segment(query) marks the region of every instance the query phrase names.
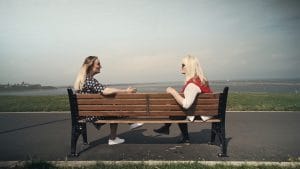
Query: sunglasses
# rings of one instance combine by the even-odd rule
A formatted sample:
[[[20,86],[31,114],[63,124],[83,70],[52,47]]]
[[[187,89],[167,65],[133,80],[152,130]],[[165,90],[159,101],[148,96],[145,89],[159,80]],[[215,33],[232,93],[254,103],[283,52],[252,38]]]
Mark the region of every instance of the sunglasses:
[[[182,68],[185,67],[185,64],[181,64]]]

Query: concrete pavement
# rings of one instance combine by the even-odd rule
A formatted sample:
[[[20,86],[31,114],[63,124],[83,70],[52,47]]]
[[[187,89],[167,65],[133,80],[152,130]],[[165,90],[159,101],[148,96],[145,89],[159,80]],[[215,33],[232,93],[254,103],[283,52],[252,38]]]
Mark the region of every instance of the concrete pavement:
[[[88,136],[89,146],[82,145],[82,140],[80,137],[77,148],[81,153],[79,158],[72,158],[68,157],[70,150],[70,135],[71,127],[70,114],[63,112],[31,113],[1,113],[0,115],[0,161],[39,160],[55,161],[70,160],[90,160],[113,161],[167,160],[186,161],[184,160],[227,161],[287,161],[294,160],[300,157],[300,137],[299,133],[300,123],[300,112],[227,112],[226,123],[226,136],[228,140],[228,153],[229,157],[219,158],[215,155],[220,151],[220,147],[205,144],[209,141],[210,135],[210,124],[189,124],[190,137],[192,143],[188,145],[175,144],[179,137],[180,133],[177,125],[173,124],[171,128],[171,132],[169,136],[154,134],[153,129],[159,127],[161,124],[146,124],[140,128],[132,131],[128,131],[129,125],[123,124],[119,125],[118,136],[127,139],[124,144],[112,146],[108,146],[107,142],[109,133],[109,125],[103,126],[99,132],[92,125],[88,125]]]

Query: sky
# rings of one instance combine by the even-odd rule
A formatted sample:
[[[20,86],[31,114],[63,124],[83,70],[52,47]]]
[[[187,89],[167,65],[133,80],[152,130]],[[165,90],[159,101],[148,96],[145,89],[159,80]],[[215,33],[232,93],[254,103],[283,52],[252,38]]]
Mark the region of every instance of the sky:
[[[183,81],[184,77],[180,72],[181,61],[184,56],[189,54],[198,57],[206,75],[209,80],[266,79],[277,79],[300,78],[300,1],[296,0],[167,0],[72,0],[0,0],[0,84],[28,82],[26,83],[57,86],[72,85],[85,57],[90,56],[98,56],[103,67],[100,74],[95,77],[103,84]]]

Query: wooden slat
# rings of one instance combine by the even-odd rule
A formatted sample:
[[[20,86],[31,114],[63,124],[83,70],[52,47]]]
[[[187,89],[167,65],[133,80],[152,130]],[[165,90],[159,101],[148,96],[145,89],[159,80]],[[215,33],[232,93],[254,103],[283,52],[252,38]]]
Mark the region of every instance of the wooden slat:
[[[175,99],[151,99],[150,102],[151,105],[178,105],[178,104]],[[217,104],[219,103],[219,99],[204,99],[202,98],[197,100],[197,105],[208,105]]]
[[[107,98],[124,99],[145,99],[147,95],[148,94],[142,93],[133,93],[129,94],[122,94],[108,95],[106,96],[98,94],[76,94],[77,99],[100,99]]]
[[[143,93],[144,94],[137,93],[133,93],[131,94],[119,94],[114,97],[117,99],[146,99],[147,94]]]
[[[184,109],[181,106],[177,105],[150,105],[149,108],[150,111],[179,111]],[[196,111],[213,110],[218,110],[218,105],[197,105],[196,107]]]
[[[146,105],[78,105],[78,110],[81,111],[102,111],[100,110],[109,111],[123,111],[121,110],[128,111],[146,111]]]
[[[132,99],[128,100],[122,99],[107,99],[103,98],[105,99],[78,99],[77,103],[79,104],[77,105],[101,105],[99,104],[106,105],[146,105],[146,100],[144,99]]]
[[[132,99],[128,100],[124,99],[78,99],[77,103],[79,104],[77,105],[97,105],[101,104],[106,105],[144,105],[147,103],[146,99]],[[149,101],[150,105],[178,105],[178,103],[173,99],[153,99]],[[220,100],[216,99],[198,99],[197,101],[197,105],[207,105],[218,104]]]
[[[149,115],[150,116],[186,116],[187,114],[185,112],[181,111],[151,111]],[[211,116],[218,115],[218,110],[211,110],[209,111],[198,111],[194,112],[193,116],[194,115],[209,115]]]
[[[152,117],[158,116],[156,117],[163,116],[167,116],[165,117],[172,116],[184,116],[188,115],[184,112],[180,111],[154,111],[150,112],[150,114],[145,111],[79,111],[79,116],[144,116],[149,117],[154,116]],[[192,115],[206,115],[213,116],[218,115],[218,111],[197,111]]]
[[[148,116],[147,112],[145,111],[79,111],[79,116],[86,116],[84,117],[91,116]]]
[[[202,115],[211,116],[215,116],[219,114],[218,110],[210,110],[208,111],[197,111],[193,114],[196,115]]]
[[[126,123],[124,124],[133,123],[150,123],[154,124],[161,123],[205,123],[220,122],[220,120],[218,119],[212,119],[205,121],[200,120],[196,120],[192,122],[188,120],[172,120],[165,118],[161,119],[123,119],[105,120],[99,120],[95,122],[98,123]]]
[[[91,98],[96,99],[107,98],[124,99],[137,99],[146,98],[148,95],[150,99],[153,98],[167,99],[171,99],[173,98],[170,94],[164,93],[131,93],[129,94],[122,94],[108,95],[92,94],[76,94],[76,97],[79,99],[86,99]],[[207,94],[199,94],[198,98],[205,98],[218,99],[220,95],[220,93],[215,93],[209,94],[205,93]],[[182,94],[181,94],[182,96],[184,95]]]
[[[149,98],[152,99],[173,99],[173,96],[170,94],[164,93],[166,94],[162,93],[155,93],[151,94],[152,93],[148,94]],[[198,99],[219,99],[220,93],[214,93],[210,94],[200,94],[198,95]],[[183,96],[183,94],[180,95]]]
[[[220,94],[218,93],[214,93],[216,94],[199,94],[198,99],[219,99]]]

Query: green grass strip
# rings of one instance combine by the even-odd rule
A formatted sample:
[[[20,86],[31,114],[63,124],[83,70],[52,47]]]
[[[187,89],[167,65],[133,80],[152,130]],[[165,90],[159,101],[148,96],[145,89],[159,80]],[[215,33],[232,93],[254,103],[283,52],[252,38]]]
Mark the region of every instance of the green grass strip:
[[[230,93],[228,99],[227,110],[234,111],[300,111],[300,94],[289,94],[251,93]],[[69,104],[67,96],[0,96],[0,112],[36,112],[43,111],[47,112],[52,111],[69,111]]]
[[[68,111],[69,109],[69,104],[68,97],[66,96],[0,96],[0,112],[32,112],[43,111],[47,112],[52,111]]]
[[[267,93],[230,93],[229,96],[228,101],[227,110],[235,111],[299,111],[300,109],[300,94],[281,94],[271,93],[273,94]]]
[[[297,165],[293,166],[289,166],[267,165],[242,165],[238,166],[228,165],[204,165],[196,162],[192,163],[163,164],[151,165],[141,163],[139,164],[108,164],[98,163],[95,165],[81,166],[77,167],[71,166],[57,166],[51,163],[42,161],[29,161],[22,165],[18,165],[11,168],[14,169],[296,169],[300,167],[300,166]]]

